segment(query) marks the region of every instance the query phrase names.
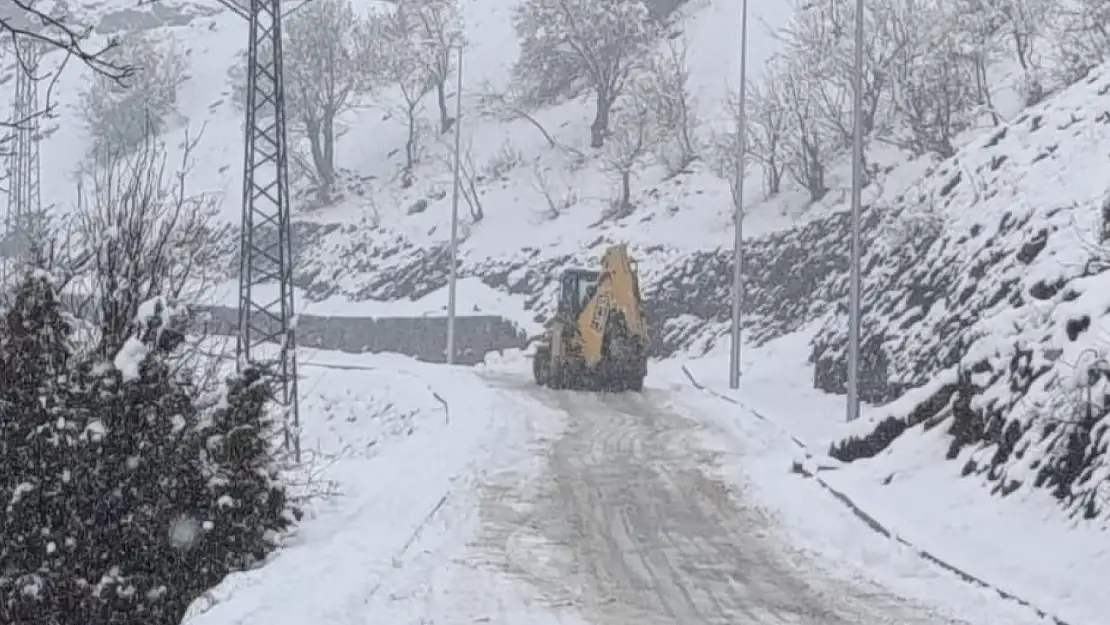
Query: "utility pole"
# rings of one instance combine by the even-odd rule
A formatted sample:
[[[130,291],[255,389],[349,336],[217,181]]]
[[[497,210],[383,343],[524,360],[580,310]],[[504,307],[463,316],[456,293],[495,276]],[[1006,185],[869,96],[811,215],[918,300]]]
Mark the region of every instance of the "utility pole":
[[[456,113],[454,125],[453,193],[452,199],[450,243],[450,267],[448,289],[447,340],[446,361],[448,365],[454,364],[456,352],[455,337],[457,265],[458,257],[458,217],[460,185],[461,120],[462,112],[463,64],[463,43],[458,41],[456,104]]]
[[[743,228],[744,210],[743,191],[745,167],[744,159],[746,154],[746,88],[748,0],[742,0],[741,49],[739,100],[739,111],[737,127],[738,152],[736,158],[733,186],[734,220],[734,270],[732,290],[732,318],[729,386],[732,390],[739,387],[741,363],[741,326],[744,289],[743,262]]]
[[[853,81],[853,139],[851,217],[851,248],[849,301],[849,329],[847,363],[848,369],[847,382],[847,421],[851,422],[859,418],[860,406],[859,392],[861,321],[861,200],[863,175],[862,96],[864,1],[857,0],[855,20],[855,51]]]
[[[3,256],[0,271],[0,294],[12,288],[22,265],[29,258],[33,221],[42,216],[41,200],[40,123],[38,113],[38,86],[36,73],[42,56],[41,47],[34,40],[22,39],[17,43],[19,60],[16,71],[12,121],[15,125],[10,136],[8,159],[8,200],[4,221]]]
[[[294,297],[292,279],[292,257],[286,118],[283,77],[281,0],[218,0],[248,22],[248,48],[240,264],[238,311],[237,361],[240,366],[249,362],[276,362],[277,388],[275,393],[284,410],[283,430],[286,449],[292,448],[296,462],[300,462],[299,408],[297,380]],[[253,287],[277,282],[279,294],[275,299],[257,291]]]

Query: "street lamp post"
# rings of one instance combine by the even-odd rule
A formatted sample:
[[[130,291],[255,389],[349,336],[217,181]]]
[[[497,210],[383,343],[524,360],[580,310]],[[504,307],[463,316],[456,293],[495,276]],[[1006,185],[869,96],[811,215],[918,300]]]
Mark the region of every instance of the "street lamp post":
[[[855,51],[853,81],[853,139],[851,217],[851,251],[849,301],[849,329],[847,363],[848,367],[846,421],[853,421],[859,417],[860,407],[859,393],[861,314],[861,204],[863,155],[862,110],[863,36],[864,0],[857,0],[855,20]]]
[[[731,389],[738,389],[740,377],[742,304],[744,288],[743,279],[743,226],[744,210],[743,193],[746,146],[746,85],[748,0],[743,0],[742,10],[740,79],[737,128],[737,150],[733,188],[734,218],[734,269],[732,291],[732,313],[730,371],[729,385]]]
[[[460,185],[460,159],[463,73],[463,46],[461,41],[458,46],[457,68],[456,113],[454,125],[453,186],[451,220],[450,249],[450,267],[448,289],[447,338],[446,360],[447,364],[454,364],[456,351],[455,341],[456,293],[458,251],[458,216]]]

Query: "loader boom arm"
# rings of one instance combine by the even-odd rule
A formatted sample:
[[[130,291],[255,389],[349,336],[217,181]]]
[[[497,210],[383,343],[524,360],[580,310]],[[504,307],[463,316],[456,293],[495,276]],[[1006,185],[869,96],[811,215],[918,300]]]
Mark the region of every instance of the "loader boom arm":
[[[602,268],[595,294],[588,300],[579,317],[578,324],[582,334],[583,356],[588,365],[594,366],[602,359],[604,340],[608,325],[614,318],[614,313],[622,313],[627,333],[646,341],[646,329],[641,310],[641,297],[637,275],[625,244],[609,246],[602,258]]]

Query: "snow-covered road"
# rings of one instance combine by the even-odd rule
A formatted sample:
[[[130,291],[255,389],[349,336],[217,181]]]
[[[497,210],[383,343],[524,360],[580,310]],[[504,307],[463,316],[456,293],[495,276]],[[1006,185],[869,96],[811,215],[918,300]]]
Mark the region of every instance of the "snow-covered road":
[[[500,483],[487,485],[482,499],[483,547],[491,562],[498,563],[553,607],[570,606],[595,625],[669,624],[888,624],[895,625],[957,623],[870,584],[825,578],[810,558],[784,543],[771,518],[758,506],[746,501],[706,469],[717,464],[713,455],[698,448],[696,422],[670,409],[666,390],[649,390],[642,394],[614,395],[549,391],[537,387],[521,375],[487,373],[483,376],[491,386],[508,391],[520,404],[520,417],[526,419],[553,413],[564,419],[566,430],[543,450],[547,469],[530,481],[506,474]]]
[[[197,602],[185,625],[379,625],[464,625],[712,625],[931,625],[994,622],[1027,625],[1039,622],[1028,613],[932,568],[897,544],[875,536],[818,487],[789,473],[792,444],[780,431],[747,417],[739,439],[712,425],[714,410],[734,409],[658,372],[646,392],[615,395],[547,390],[533,385],[526,361],[518,356],[476,368],[436,366],[393,355],[370,356],[319,352],[304,363],[303,444],[311,460],[311,480],[331,493],[305,501],[308,515],[265,567],[233,575]],[[794,530],[799,516],[837,535],[837,543],[867,561],[864,568],[802,545]]]

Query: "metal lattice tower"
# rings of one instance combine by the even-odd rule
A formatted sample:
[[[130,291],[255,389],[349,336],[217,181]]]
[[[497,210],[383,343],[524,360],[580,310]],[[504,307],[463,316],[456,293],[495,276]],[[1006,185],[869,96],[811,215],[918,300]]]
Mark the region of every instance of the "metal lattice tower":
[[[237,356],[239,362],[277,362],[278,396],[286,412],[284,433],[286,446],[292,447],[296,460],[300,461],[299,425],[290,214],[290,204],[282,55],[281,0],[219,0],[226,6],[247,20],[249,24],[242,214]],[[277,284],[277,298],[271,297],[268,285]]]
[[[41,56],[41,51],[34,41],[20,41],[18,45],[23,68],[17,68],[16,74],[12,121],[15,125],[9,138],[8,167],[8,199],[4,221],[3,250],[3,269],[0,275],[0,290],[9,286],[9,281],[14,279],[20,265],[27,260],[30,249],[30,238],[33,220],[42,213],[41,196],[40,127],[38,113],[38,84],[35,76]]]

